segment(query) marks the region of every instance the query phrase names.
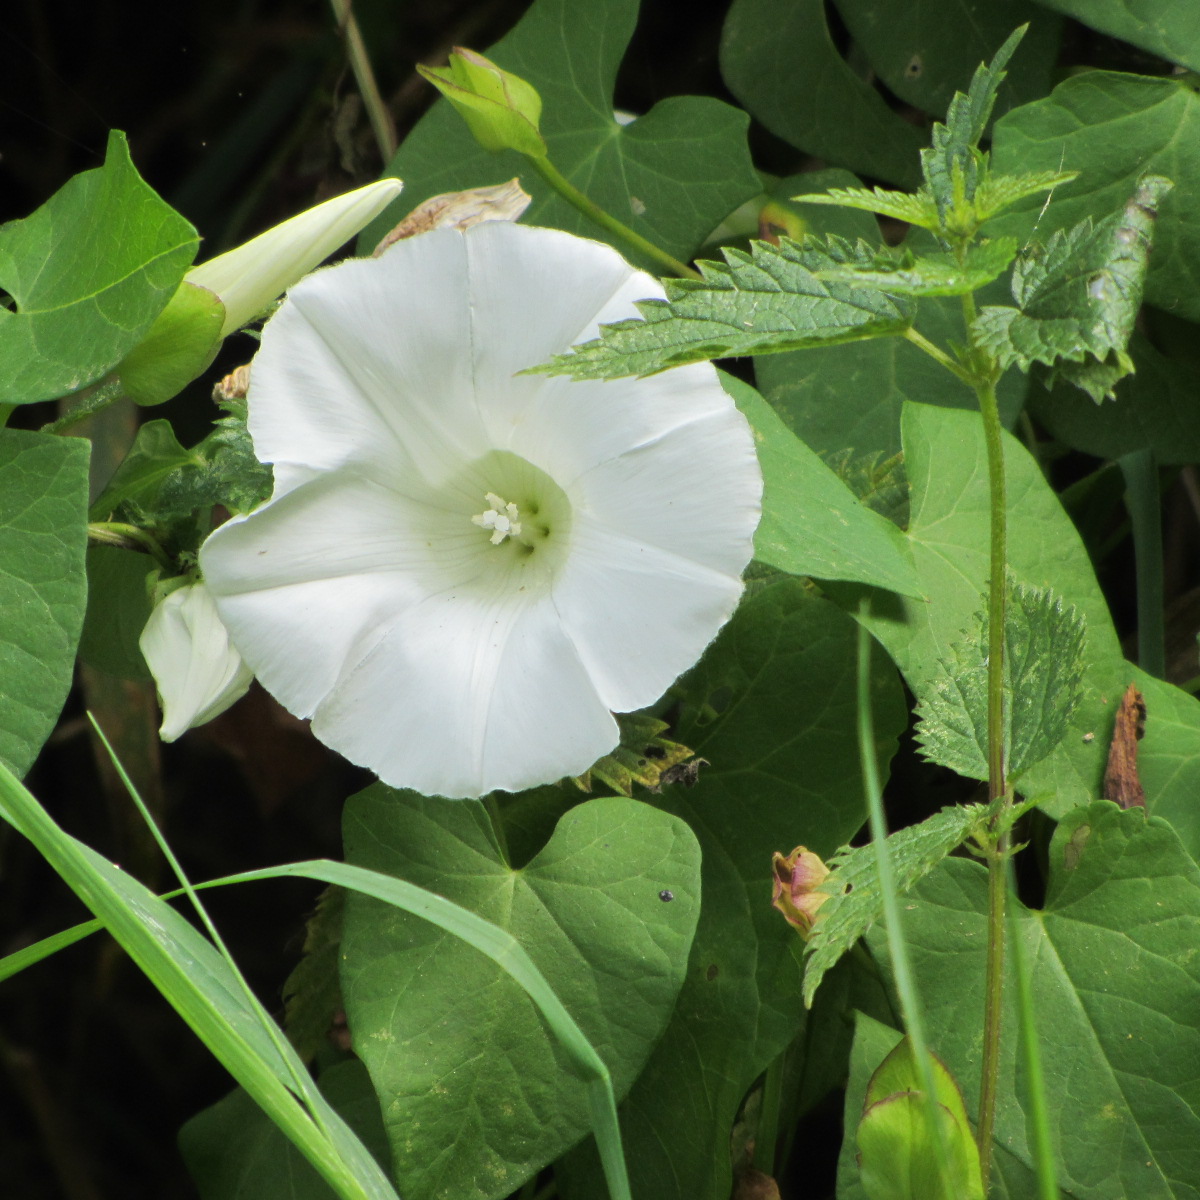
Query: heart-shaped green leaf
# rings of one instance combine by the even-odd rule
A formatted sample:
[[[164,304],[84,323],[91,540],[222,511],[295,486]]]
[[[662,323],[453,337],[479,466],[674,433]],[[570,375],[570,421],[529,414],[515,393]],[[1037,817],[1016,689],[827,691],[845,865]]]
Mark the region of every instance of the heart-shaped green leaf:
[[[353,863],[392,874],[453,899],[513,933],[610,1068],[618,1097],[628,1090],[671,1016],[683,980],[699,907],[699,845],[684,822],[636,801],[595,799],[565,812],[548,844],[521,870],[507,865],[484,803],[427,798],[377,785],[350,799],[345,820],[347,858]],[[355,1048],[369,1069],[382,1105],[400,1191],[407,1199],[483,1200],[506,1195],[584,1135],[591,1127],[583,1087],[524,991],[480,953],[421,919],[354,895],[347,902],[342,948],[343,990]]]

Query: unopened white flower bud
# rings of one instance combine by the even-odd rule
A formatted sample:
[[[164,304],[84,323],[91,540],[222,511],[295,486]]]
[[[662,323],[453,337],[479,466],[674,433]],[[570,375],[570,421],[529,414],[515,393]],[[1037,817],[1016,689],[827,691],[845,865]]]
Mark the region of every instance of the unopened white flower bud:
[[[275,226],[242,245],[191,269],[184,280],[214,292],[224,304],[226,313],[221,336],[225,336],[247,323],[290,287],[361,230],[390,204],[402,190],[402,182],[389,177],[325,202]]]
[[[229,635],[217,612],[211,592],[201,581],[176,588],[155,606],[138,642],[156,683],[163,712],[160,734],[163,741],[173,742],[188,729],[203,724],[225,711],[247,691],[254,676],[230,641]]]

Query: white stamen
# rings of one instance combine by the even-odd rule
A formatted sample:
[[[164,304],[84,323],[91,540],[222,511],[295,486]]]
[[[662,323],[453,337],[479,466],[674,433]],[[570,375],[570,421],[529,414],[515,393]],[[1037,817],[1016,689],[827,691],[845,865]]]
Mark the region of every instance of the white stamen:
[[[484,496],[490,507],[485,512],[472,516],[472,522],[484,529],[492,529],[490,540],[492,545],[499,545],[508,537],[518,537],[522,530],[519,511],[515,503],[508,503],[494,493],[489,492]]]

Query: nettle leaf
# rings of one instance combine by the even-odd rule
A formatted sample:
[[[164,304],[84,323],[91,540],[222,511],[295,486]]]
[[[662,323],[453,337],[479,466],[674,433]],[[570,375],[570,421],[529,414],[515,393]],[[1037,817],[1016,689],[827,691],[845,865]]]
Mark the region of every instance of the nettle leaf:
[[[1028,199],[988,225],[990,235],[1015,234],[1023,243],[1035,235],[1045,240],[1054,229],[1068,228],[1091,214],[1112,212],[1126,202],[1141,178],[1150,173],[1174,180],[1175,190],[1163,200],[1155,234],[1156,249],[1145,284],[1147,302],[1193,320],[1200,320],[1200,96],[1191,78],[1146,77],[1123,72],[1089,71],[1065,80],[1049,96],[1008,113],[995,124],[991,160],[994,171],[1079,170],[1079,178],[1056,191],[1048,208],[1037,198]]]
[[[485,53],[501,68],[518,75],[538,91],[544,103],[539,126],[555,167],[595,203],[677,258],[689,259],[727,214],[762,191],[746,142],[749,119],[741,110],[710,97],[671,96],[628,125],[614,118],[613,88],[622,57],[637,23],[638,0],[537,0],[509,33]],[[436,195],[519,177],[533,200],[524,218],[531,224],[551,226],[610,243],[631,260],[648,269],[660,270],[563,200],[517,153],[484,151],[451,105],[442,98],[417,122],[385,170],[406,184],[401,200],[367,228],[360,243],[368,250],[411,208]]]
[[[249,512],[269,497],[273,488],[273,473],[270,465],[261,463],[256,456],[242,404],[240,408],[215,421],[213,431],[191,451],[196,462],[166,477],[154,501],[156,511],[167,516],[181,516],[215,505],[221,505],[233,513]]]
[[[1020,790],[1054,818],[1100,796],[1109,742],[1119,701],[1131,681],[1144,695],[1148,714],[1145,739],[1139,743],[1138,763],[1150,813],[1169,819],[1190,851],[1200,859],[1200,760],[1193,751],[1200,742],[1200,700],[1126,662],[1092,564],[1079,533],[1035,461],[1017,438],[1003,435],[1009,510],[1009,569],[1025,587],[1051,588],[1084,616],[1087,630],[1082,697],[1066,736],[1049,756],[1025,769]],[[917,695],[925,694],[964,628],[972,628],[989,572],[989,509],[986,447],[977,414],[926,405],[908,404],[903,420],[905,463],[911,487],[912,516],[906,534],[925,601],[913,602],[893,593],[874,596],[868,624]],[[829,584],[826,591],[857,609],[862,592],[847,585]]]
[[[781,239],[780,246],[755,241],[749,253],[734,249],[722,249],[726,263],[700,262],[703,280],[666,280],[668,299],[638,302],[643,317],[601,326],[601,336],[532,370],[548,374],[569,374],[577,379],[608,378],[648,374],[686,363],[754,353],[759,354],[833,344],[899,333],[910,327],[916,311],[910,300],[856,284],[845,273],[850,261],[873,266],[870,250]]]
[[[902,455],[898,453],[886,457],[879,451],[858,455],[849,448],[827,453],[822,456],[825,462],[863,503],[901,529],[907,526],[909,518],[909,490]]]
[[[76,175],[30,217],[0,227],[0,286],[12,296],[16,312],[0,305],[0,403],[19,404],[59,397],[76,391],[98,380],[136,346],[175,292],[200,243],[196,231],[140,178],[130,159],[124,134],[114,130],[109,137],[105,166]]]
[[[1006,766],[1011,777],[1045,757],[1063,740],[1081,696],[1085,624],[1077,610],[1064,604],[1052,590],[1010,585],[1005,614],[1005,648],[1004,669]],[[924,757],[970,778],[988,779],[987,720],[989,621],[982,611],[975,626],[977,633],[952,647],[952,658],[942,663],[942,671],[920,695],[916,736]]]
[[[1200,1010],[1200,872],[1168,822],[1102,801],[1073,810],[1060,822],[1049,849],[1046,900],[1040,912],[1009,900],[1029,965],[1042,1069],[1047,1080],[1058,1082],[1048,1116],[1058,1183],[1064,1196],[1117,1200],[1134,1196],[1159,1200],[1194,1200],[1200,1172],[1200,1099],[1196,1085],[1200,1051],[1200,1026],[1188,1016]],[[927,1037],[963,1087],[968,1113],[977,1112],[980,1069],[979,1015],[984,1002],[985,956],[979,952],[987,937],[987,871],[978,863],[951,857],[909,893],[905,903],[905,935],[923,1009]],[[1002,1039],[995,1131],[996,1166],[1007,1196],[1037,1196],[1025,1080],[1015,1036]],[[1003,1028],[1017,1028],[1015,982],[1005,973]],[[871,949],[887,962],[887,944],[878,929],[870,935]]]
[[[1020,309],[989,307],[982,309],[973,328],[977,340],[1006,367],[1016,364],[1024,372],[1035,362],[1055,366],[1056,371],[1088,392],[1098,402],[1111,393],[1116,381],[1134,368],[1125,350],[1141,303],[1158,203],[1173,185],[1162,177],[1151,176],[1144,178],[1122,210],[1094,225],[1089,218],[1068,231],[1056,231],[1044,248],[1032,248],[1019,261],[1013,272],[1013,295]],[[1089,354],[1106,370],[1088,367]]]
[[[17,775],[24,775],[54,727],[71,684],[76,651],[86,606],[85,564],[89,445],[80,439],[5,429],[0,430],[0,761]]]
[[[1008,37],[989,64],[981,64],[976,70],[967,93],[956,92],[950,103],[945,122],[935,124],[932,133],[932,145],[921,153],[922,170],[926,186],[936,206],[943,228],[953,232],[970,233],[977,222],[972,202],[986,166],[986,159],[977,149],[988,123],[1005,67],[1025,32],[1022,26]]]
[[[503,927],[520,942],[611,1071],[617,1097],[627,1093],[670,1019],[684,978],[700,905],[700,848],[685,822],[641,802],[619,798],[590,799],[564,813],[547,845],[519,869],[508,863],[483,802],[429,798],[376,785],[350,799],[344,817],[347,859],[442,894]],[[585,1090],[527,994],[503,971],[473,948],[418,917],[358,895],[347,896],[342,937],[342,988],[356,1053],[366,1064],[382,1102],[400,1193],[411,1200],[444,1197],[463,1200],[506,1196],[585,1135],[591,1124]]]
[[[1000,276],[1007,268],[1017,254],[1017,239],[980,240],[970,247],[961,262],[951,253],[914,254],[906,249],[877,251],[873,263],[854,262],[841,272],[833,269],[817,273],[824,279],[842,278],[896,295],[931,296],[951,296],[975,292]]]
[[[877,187],[873,189],[859,188],[833,188],[825,193],[806,193],[793,197],[794,202],[856,209],[888,216],[932,231],[939,228],[940,222],[937,206],[930,195],[923,189],[913,193],[900,192]]]
[[[879,879],[875,847],[871,844],[855,848],[844,848],[827,863],[832,870],[820,888],[831,897],[821,907],[808,946],[804,978],[804,1002],[809,1008],[824,976],[883,915],[883,894]],[[976,804],[944,808],[921,823],[890,834],[887,839],[897,891],[902,895],[930,872],[949,854],[983,828],[988,818],[988,807]]]
[[[1077,178],[1078,171],[1047,171],[1025,172],[1013,175],[1001,175],[992,170],[980,181],[975,196],[976,219],[982,224],[1024,199],[1053,190]]]

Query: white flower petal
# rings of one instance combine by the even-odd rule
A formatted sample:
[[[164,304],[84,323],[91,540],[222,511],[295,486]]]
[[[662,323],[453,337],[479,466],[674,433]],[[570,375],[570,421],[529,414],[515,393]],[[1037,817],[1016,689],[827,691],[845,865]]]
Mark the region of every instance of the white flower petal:
[[[449,797],[476,797],[494,789],[516,791],[567,775],[582,773],[617,743],[617,727],[547,599],[528,604],[511,595],[489,603],[477,598],[461,604],[454,595],[432,596],[393,621],[370,653],[343,678],[314,716],[312,731],[351,760],[374,770],[384,782]]]
[[[249,419],[259,454],[276,464],[273,500],[211,535],[201,561],[232,634],[263,684],[329,744],[395,785],[453,797],[519,789],[585,770],[618,740],[610,713],[649,704],[699,655],[736,606],[758,516],[762,485],[749,428],[706,364],[646,379],[588,383],[513,374],[594,333],[596,322],[633,315],[632,300],[659,290],[606,247],[556,232],[495,223],[403,240],[380,257],[320,271],[297,286],[266,330],[252,376]]]
[[[156,683],[163,711],[160,738],[171,743],[190,728],[204,724],[228,708],[247,691],[254,676],[230,642],[228,632],[221,621],[211,594],[202,582],[176,588],[154,607],[138,642]]]

